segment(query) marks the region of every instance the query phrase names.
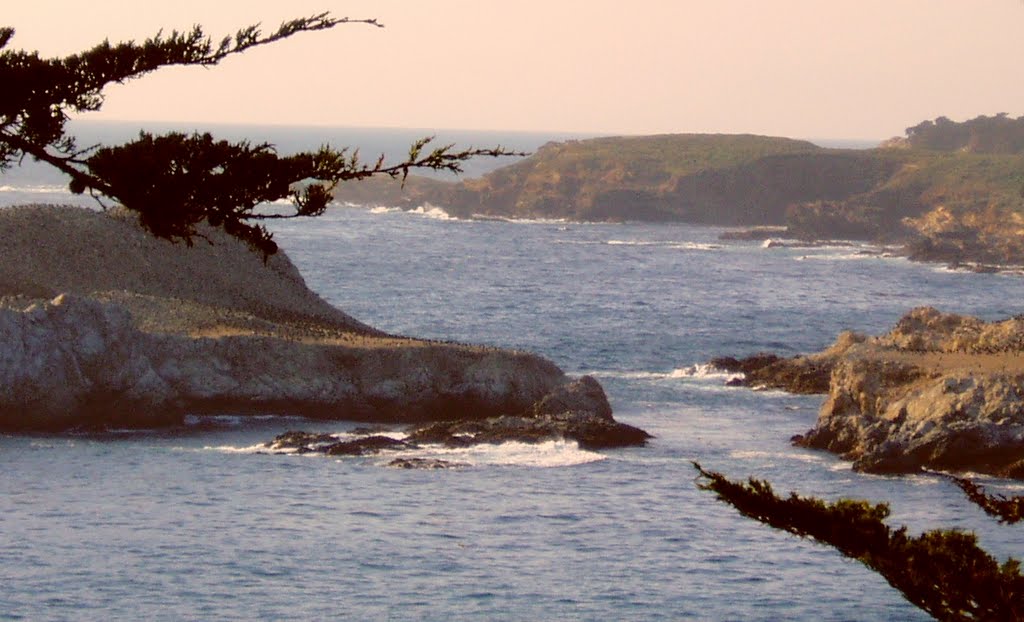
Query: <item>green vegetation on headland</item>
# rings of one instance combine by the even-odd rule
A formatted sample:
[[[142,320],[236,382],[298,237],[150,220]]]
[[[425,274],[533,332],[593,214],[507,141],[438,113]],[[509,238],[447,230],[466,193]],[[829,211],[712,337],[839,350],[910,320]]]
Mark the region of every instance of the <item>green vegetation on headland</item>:
[[[531,156],[483,176],[454,183],[410,177],[404,189],[385,180],[344,184],[335,193],[343,201],[397,205],[436,204],[458,217],[561,218],[577,221],[668,221],[724,226],[785,226],[782,236],[807,240],[852,239],[903,245],[911,258],[955,263],[1024,264],[1024,120],[998,115],[957,123],[941,117],[907,129],[907,135],[870,150],[825,149],[804,141],[748,135],[674,135],[605,138],[548,143]]]

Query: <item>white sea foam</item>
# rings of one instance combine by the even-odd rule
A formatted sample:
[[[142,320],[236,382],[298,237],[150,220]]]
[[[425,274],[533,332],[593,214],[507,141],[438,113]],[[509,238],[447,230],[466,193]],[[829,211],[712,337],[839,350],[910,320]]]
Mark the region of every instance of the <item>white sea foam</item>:
[[[814,260],[839,261],[849,261],[860,260],[877,259],[882,258],[878,255],[856,252],[848,253],[834,253],[812,254],[801,256],[801,260],[809,259]]]
[[[47,185],[37,186],[19,186],[1,185],[0,192],[15,192],[29,194],[43,194],[64,193],[71,194],[66,186]]]
[[[252,454],[270,451],[279,451],[282,453],[293,453],[295,449],[270,450],[262,443],[253,445],[238,447],[229,445],[213,446],[204,446],[203,450],[217,451],[222,453],[237,454]]]
[[[429,218],[439,220],[457,220],[457,218],[451,216],[442,208],[428,204],[425,204],[408,211],[408,213],[420,215]]]
[[[377,206],[370,208],[369,212],[372,214],[386,214],[391,213],[402,212],[403,210],[398,207]]]
[[[785,460],[795,460],[803,462],[816,463],[825,462],[827,458],[819,454],[790,451],[739,450],[734,450],[729,453],[730,458],[740,459]]]
[[[508,222],[517,224],[534,225],[563,225],[571,221],[564,219],[534,218],[511,218],[506,221]],[[584,225],[589,223],[572,223],[575,225]],[[567,228],[562,230],[568,230]]]
[[[606,245],[617,246],[648,246],[657,245],[658,242],[638,240],[623,240],[614,239],[606,241]]]
[[[482,444],[464,448],[451,448],[429,445],[416,449],[383,452],[372,456],[383,465],[397,458],[431,458],[478,466],[520,466],[542,468],[549,468],[571,466],[604,460],[605,456],[596,452],[580,449],[576,441],[554,440],[535,444],[518,442],[510,442],[499,444]],[[234,446],[230,445],[204,446],[204,450],[230,454],[258,454],[263,453],[294,454],[298,451],[293,448],[275,448],[260,443],[249,446]],[[387,431],[378,434],[401,440],[407,437],[405,433]],[[342,441],[365,436],[349,433],[331,434]],[[324,457],[321,453],[310,452],[302,455],[309,457]]]
[[[737,373],[724,371],[710,364],[698,364],[687,367],[677,369],[669,374],[669,378],[696,378],[719,379],[725,381],[742,378],[745,376],[741,373]]]
[[[674,243],[668,244],[668,248],[679,250],[718,250],[723,248],[723,245],[711,243],[685,242]]]
[[[575,441],[555,440],[535,444],[516,442],[508,442],[500,444],[482,444],[464,448],[449,448],[429,446],[417,451],[389,453],[381,455],[389,461],[396,457],[427,457],[468,464],[474,466],[519,466],[543,468],[566,467],[600,461],[607,458],[603,454],[581,449]]]
[[[595,370],[586,371],[581,373],[599,378],[611,378],[633,380],[661,381],[676,380],[692,380],[711,385],[715,388],[724,388],[725,383],[733,379],[742,378],[743,374],[722,371],[708,364],[698,364],[665,372],[643,371]]]

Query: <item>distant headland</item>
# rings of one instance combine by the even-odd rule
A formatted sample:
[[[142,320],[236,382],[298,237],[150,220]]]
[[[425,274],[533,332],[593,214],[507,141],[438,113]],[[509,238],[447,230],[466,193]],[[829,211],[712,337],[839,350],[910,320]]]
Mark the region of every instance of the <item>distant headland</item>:
[[[335,191],[338,201],[412,208],[424,204],[438,205],[459,218],[559,219],[594,222],[619,221],[676,222],[733,227],[772,227],[773,236],[802,240],[853,239],[900,246],[911,259],[977,266],[1024,265],[1024,119],[1001,114],[957,122],[942,117],[908,128],[905,136],[888,140],[873,149],[830,149],[800,140],[750,135],[696,134],[613,137],[547,143],[529,157],[478,178],[449,182],[412,176],[404,183],[377,179],[343,185]],[[755,229],[750,237],[765,234]]]

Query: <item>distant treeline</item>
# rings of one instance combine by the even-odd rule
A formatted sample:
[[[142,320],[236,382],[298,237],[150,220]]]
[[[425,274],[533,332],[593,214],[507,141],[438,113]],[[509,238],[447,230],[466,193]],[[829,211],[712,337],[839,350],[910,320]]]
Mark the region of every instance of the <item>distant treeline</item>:
[[[962,122],[955,122],[942,115],[933,121],[928,120],[906,129],[906,140],[912,148],[946,151],[965,151],[975,153],[1016,154],[1024,153],[1024,116],[1014,119],[1006,113],[1000,113],[994,116],[981,116]]]

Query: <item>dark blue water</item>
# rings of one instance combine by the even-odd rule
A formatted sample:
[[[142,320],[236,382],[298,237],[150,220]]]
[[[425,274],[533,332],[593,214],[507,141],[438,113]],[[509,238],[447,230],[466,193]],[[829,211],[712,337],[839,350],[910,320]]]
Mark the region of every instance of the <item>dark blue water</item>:
[[[253,446],[290,427],[344,431],[352,424],[226,418],[198,421],[183,430],[95,437],[0,437],[0,619],[134,619],[713,620],[926,620],[875,574],[829,549],[753,523],[694,487],[691,459],[735,477],[764,476],[781,489],[823,496],[867,498],[892,504],[894,524],[908,523],[913,531],[942,526],[972,528],[996,556],[1024,555],[1024,530],[996,526],[944,482],[920,477],[894,478],[860,475],[830,455],[790,447],[787,438],[812,426],[820,399],[728,388],[696,366],[715,355],[818,350],[844,328],[880,333],[913,306],[927,304],[992,318],[1020,313],[1024,282],[1020,277],[954,273],[897,259],[867,258],[850,248],[783,249],[717,241],[717,230],[679,226],[466,222],[398,212],[339,209],[319,219],[282,223],[275,234],[315,290],[360,319],[392,332],[534,350],[574,373],[593,373],[605,385],[618,418],[656,434],[650,447],[594,453],[563,443],[434,451],[430,454],[469,463],[470,469],[410,472],[385,468],[386,459],[271,456],[254,454]]]

